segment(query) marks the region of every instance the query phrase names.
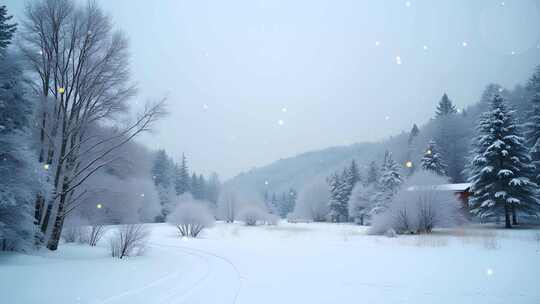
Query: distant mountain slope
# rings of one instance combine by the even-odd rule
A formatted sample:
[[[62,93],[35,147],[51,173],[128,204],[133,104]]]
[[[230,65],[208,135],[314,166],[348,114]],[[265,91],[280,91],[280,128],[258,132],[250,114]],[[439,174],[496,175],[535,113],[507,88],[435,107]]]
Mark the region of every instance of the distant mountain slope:
[[[326,177],[337,170],[341,170],[355,158],[363,172],[365,168],[372,160],[378,160],[382,155],[384,151],[391,143],[400,141],[401,137],[406,138],[406,136],[401,136],[384,142],[376,143],[359,143],[347,146],[342,146],[327,148],[322,150],[309,152],[285,159],[281,159],[261,168],[256,168],[248,172],[244,172],[226,182],[225,185],[233,187],[237,189],[248,189],[262,194],[265,190],[272,192],[280,192],[292,187],[299,190],[305,183],[319,177]]]
[[[341,170],[354,159],[358,162],[362,176],[366,174],[367,165],[372,161],[381,162],[385,150],[392,152],[395,160],[402,166],[410,160],[417,169],[420,165],[420,160],[430,140],[440,133],[436,125],[441,122],[431,119],[422,126],[418,135],[410,145],[409,141],[409,132],[404,132],[380,142],[364,143],[358,143],[347,146],[341,146],[305,153],[292,157],[276,161],[266,166],[242,173],[226,182],[224,186],[230,186],[242,191],[261,194],[265,192],[279,192],[284,191],[291,187],[298,190],[306,183],[316,178],[328,176],[337,170]],[[474,134],[477,120],[481,113],[487,110],[488,102],[494,94],[501,94],[517,112],[517,119],[523,122],[525,118],[525,114],[529,109],[530,93],[522,86],[518,85],[511,90],[505,90],[497,84],[489,84],[477,102],[460,111],[458,115],[447,122],[448,132],[454,132],[454,137],[445,136],[445,139],[457,149],[458,143],[461,145],[455,154],[444,156],[454,160],[454,169],[458,175],[462,173],[466,163],[470,142]],[[455,182],[463,182],[465,177],[460,175]]]

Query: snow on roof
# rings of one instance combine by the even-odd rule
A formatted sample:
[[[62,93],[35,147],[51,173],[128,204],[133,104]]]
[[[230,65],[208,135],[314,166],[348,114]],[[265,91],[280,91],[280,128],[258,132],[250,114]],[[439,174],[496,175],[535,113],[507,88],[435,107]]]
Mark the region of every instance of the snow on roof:
[[[406,189],[409,191],[427,190],[448,191],[460,192],[465,191],[471,187],[471,183],[456,183],[452,184],[431,185],[413,186],[412,186]]]

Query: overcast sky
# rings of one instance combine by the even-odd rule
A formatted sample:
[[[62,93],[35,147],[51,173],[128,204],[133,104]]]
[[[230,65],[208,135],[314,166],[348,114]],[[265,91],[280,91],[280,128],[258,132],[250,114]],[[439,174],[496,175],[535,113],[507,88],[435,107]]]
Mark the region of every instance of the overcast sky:
[[[437,102],[444,91],[460,107],[474,103],[487,83],[496,82],[508,87],[524,82],[540,60],[540,1],[515,0],[511,1],[430,0],[412,1],[250,0],[204,0],[188,1],[100,0],[101,4],[112,17],[116,26],[126,32],[131,43],[133,77],[139,83],[141,99],[168,95],[170,115],[159,123],[154,134],[142,137],[141,141],[153,148],[164,148],[177,159],[185,152],[193,169],[205,173],[216,171],[225,178],[275,160],[311,150],[369,140],[378,140],[427,121],[432,115]],[[23,1],[11,0],[6,2],[12,14],[21,12]]]

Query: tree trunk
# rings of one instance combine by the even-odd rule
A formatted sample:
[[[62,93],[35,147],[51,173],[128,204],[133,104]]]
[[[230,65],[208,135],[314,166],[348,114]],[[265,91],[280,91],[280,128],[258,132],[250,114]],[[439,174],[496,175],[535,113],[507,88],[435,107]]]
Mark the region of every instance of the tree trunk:
[[[360,218],[360,225],[362,225],[363,227],[364,223],[364,215],[361,215]]]
[[[515,212],[515,208],[512,204],[511,210],[512,216],[512,225],[516,225],[518,224],[517,219],[516,210]]]
[[[505,228],[512,228],[511,222],[510,219],[510,211],[508,206],[509,205],[505,203],[504,212],[505,210]]]

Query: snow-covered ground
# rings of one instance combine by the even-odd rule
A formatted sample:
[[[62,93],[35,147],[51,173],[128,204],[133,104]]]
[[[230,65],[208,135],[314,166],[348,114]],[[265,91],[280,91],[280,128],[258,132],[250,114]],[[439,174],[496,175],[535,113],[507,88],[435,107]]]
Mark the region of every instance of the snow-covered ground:
[[[104,303],[112,304],[125,303],[246,303],[445,303],[540,303],[539,279],[540,269],[540,245],[537,240],[540,230],[503,230],[476,228],[439,231],[429,236],[401,236],[394,238],[365,235],[365,228],[351,225],[321,224],[296,224],[282,223],[277,226],[246,227],[238,224],[220,224],[205,232],[201,239],[180,239],[173,227],[166,225],[151,225],[152,233],[149,248],[145,256],[118,260],[109,257],[105,239],[99,248],[65,244],[55,253],[43,252],[32,256],[7,254],[0,255],[0,291],[4,303]]]

